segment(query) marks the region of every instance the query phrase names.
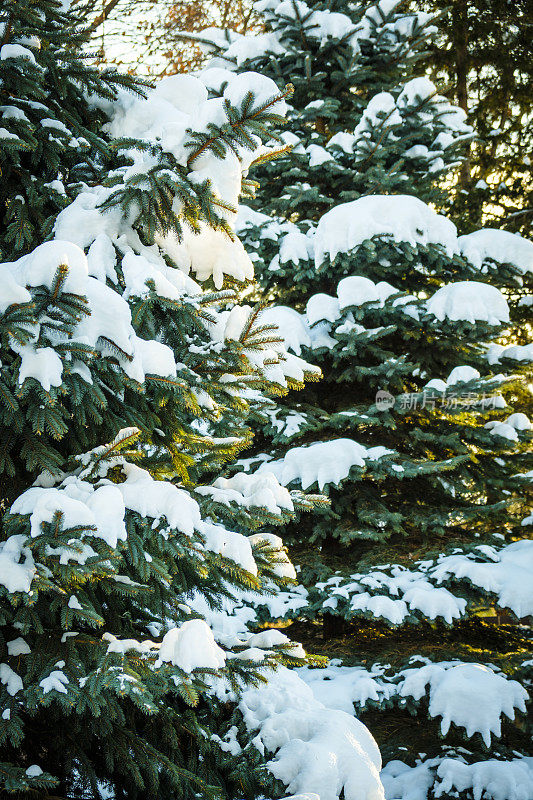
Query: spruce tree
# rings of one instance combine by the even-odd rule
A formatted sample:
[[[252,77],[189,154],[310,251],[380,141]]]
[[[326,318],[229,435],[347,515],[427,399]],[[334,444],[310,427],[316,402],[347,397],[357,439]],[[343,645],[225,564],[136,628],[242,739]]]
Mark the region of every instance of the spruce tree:
[[[0,546],[1,660],[1,795],[29,798],[179,798],[283,796],[287,788],[310,792],[323,771],[332,798],[382,798],[377,745],[361,723],[316,701],[307,686],[284,666],[302,663],[303,650],[278,630],[253,633],[258,618],[244,602],[249,595],[275,604],[278,588],[296,577],[279,538],[267,530],[315,502],[300,490],[289,491],[272,477],[238,474],[229,480],[216,476],[251,439],[247,419],[259,405],[258,391],[282,393],[317,375],[317,369],[285,350],[282,339],[257,322],[258,309],[241,304],[238,294],[254,277],[251,262],[232,229],[237,203],[247,184],[242,177],[285,110],[283,93],[264,75],[235,76],[220,99],[210,99],[204,82],[189,75],[162,81],[144,98],[97,81],[84,107],[104,145],[91,163],[91,180],[77,181],[90,161],[69,152],[54,168],[70,202],[53,221],[41,222],[55,211],[43,192],[35,200],[34,230],[25,245],[6,237],[0,296],[2,495],[4,509]],[[59,3],[32,3],[41,30],[60,32]],[[9,46],[25,49],[33,22],[24,16],[30,4],[20,3],[21,19],[26,20]],[[32,59],[18,51],[20,76],[35,77]],[[50,177],[46,160],[35,177],[39,186]],[[24,181],[24,170],[14,170],[10,182]],[[8,9],[18,21],[16,2]],[[60,39],[55,54],[61,64]]]
[[[216,37],[210,31],[187,36],[203,43],[205,49],[214,55],[207,67],[258,68],[280,84],[289,79],[294,87],[287,124],[282,137],[289,151],[264,168],[254,208],[293,220],[318,220],[332,205],[370,193],[411,193],[428,202],[446,198],[435,180],[459,158],[461,142],[472,137],[472,129],[465,123],[466,115],[437,92],[437,88],[416,69],[424,55],[428,37],[435,32],[433,16],[420,12],[412,13],[399,2],[349,4],[342,0],[326,3],[283,2],[260,0],[253,7],[262,12],[267,30],[263,34],[241,35],[231,32]],[[309,182],[309,167],[315,167],[313,182]],[[405,173],[412,175],[412,182],[406,180]]]
[[[394,2],[371,5],[265,1],[255,6],[264,11],[267,29],[262,38],[203,33],[204,45],[216,55],[204,72],[260,68],[281,84],[289,78],[295,87],[285,168],[267,167],[258,200],[241,213],[241,227],[267,297],[281,297],[286,306],[265,311],[263,322],[278,326],[288,348],[321,366],[324,380],[265,410],[265,423],[256,437],[256,458],[242,463],[253,474],[272,474],[288,487],[325,491],[331,506],[287,526],[285,537],[300,568],[301,587],[287,594],[279,611],[312,646],[343,660],[346,666],[301,672],[319,697],[337,708],[362,710],[389,763],[383,772],[389,798],[406,797],[416,788],[421,797],[457,792],[473,798],[490,785],[493,773],[523,789],[532,780],[528,766],[529,728],[520,713],[526,711],[530,641],[528,629],[516,623],[531,615],[531,546],[524,497],[531,480],[531,424],[520,405],[528,390],[519,370],[531,360],[531,344],[513,345],[514,311],[529,314],[523,283],[530,273],[532,245],[521,237],[484,230],[459,238],[455,225],[427,204],[447,207],[447,184],[461,160],[461,144],[472,136],[463,112],[442,99],[426,78],[412,73],[433,21]],[[322,619],[326,642],[319,645],[316,623]]]

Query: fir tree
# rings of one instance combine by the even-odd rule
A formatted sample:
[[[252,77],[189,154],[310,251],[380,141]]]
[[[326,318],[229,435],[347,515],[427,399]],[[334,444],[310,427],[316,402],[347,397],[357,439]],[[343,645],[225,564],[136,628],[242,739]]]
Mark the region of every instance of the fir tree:
[[[291,115],[292,151],[278,174],[273,163],[254,208],[241,212],[241,226],[267,296],[280,296],[287,306],[264,312],[263,321],[279,328],[288,348],[321,366],[325,379],[265,412],[268,421],[257,438],[257,456],[244,465],[254,474],[274,474],[285,486],[327,492],[332,505],[285,529],[300,567],[301,588],[287,594],[282,612],[286,620],[309,620],[295,628],[316,646],[316,618],[323,619],[327,655],[341,656],[349,666],[302,673],[319,696],[337,707],[362,709],[390,764],[383,772],[389,797],[408,796],[409,787],[423,785],[423,793],[464,792],[470,798],[491,782],[490,747],[498,764],[493,768],[507,780],[528,785],[528,728],[521,717],[515,727],[501,721],[526,710],[529,634],[517,622],[532,613],[529,579],[533,549],[527,538],[524,492],[531,480],[531,425],[520,404],[527,391],[519,367],[531,360],[531,344],[512,345],[514,310],[529,313],[522,284],[531,271],[533,245],[520,237],[484,230],[460,238],[453,223],[430,208],[428,200],[446,206],[446,180],[460,163],[460,145],[472,136],[463,113],[438,96],[427,80],[411,72],[433,22],[393,1],[362,8],[346,3],[269,2],[260,3],[268,26],[263,38],[206,33],[200,38],[218,54],[206,67],[245,70],[257,65],[281,84],[289,78],[296,88]]]
[[[0,313],[2,380],[3,514],[0,547],[1,648],[0,685],[2,724],[0,751],[2,794],[26,798],[167,798],[284,796],[285,786],[310,792],[323,766],[330,784],[349,799],[382,797],[377,746],[362,724],[346,714],[327,710],[283,664],[301,663],[304,651],[279,631],[252,632],[258,618],[245,602],[248,595],[275,604],[279,587],[296,576],[279,539],[267,530],[313,504],[313,498],[281,486],[273,477],[238,474],[228,480],[215,476],[251,439],[247,419],[259,403],[257,392],[285,393],[319,371],[285,350],[282,339],[258,323],[258,310],[239,303],[238,289],[250,286],[253,265],[232,229],[237,203],[246,186],[242,176],[285,111],[284,96],[267,77],[251,74],[228,84],[221,99],[210,99],[201,79],[185,76],[163,80],[144,99],[115,89],[94,91],[85,108],[104,129],[105,158],[94,160],[92,180],[72,185],[86,164],[81,153],[55,165],[71,201],[48,227],[51,238],[18,258],[14,241],[1,269]],[[40,26],[59,30],[58,3],[32,4]],[[34,221],[53,213],[43,196]],[[18,69],[33,76],[33,60],[24,55]],[[21,28],[10,46],[26,47]],[[36,179],[49,179],[45,162]]]

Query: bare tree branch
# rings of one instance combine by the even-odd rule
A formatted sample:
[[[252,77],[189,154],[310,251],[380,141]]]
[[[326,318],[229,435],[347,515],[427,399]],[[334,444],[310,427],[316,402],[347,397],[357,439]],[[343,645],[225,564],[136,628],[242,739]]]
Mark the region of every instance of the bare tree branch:
[[[108,18],[110,14],[120,1],[121,0],[109,0],[109,1],[104,8],[100,14],[95,18],[87,29],[88,34],[92,33]]]

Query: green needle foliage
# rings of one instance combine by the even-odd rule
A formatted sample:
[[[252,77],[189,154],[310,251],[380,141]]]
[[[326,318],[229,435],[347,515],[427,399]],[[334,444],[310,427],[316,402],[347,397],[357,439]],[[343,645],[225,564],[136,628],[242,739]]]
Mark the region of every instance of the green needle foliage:
[[[286,791],[266,768],[267,757],[252,745],[238,702],[245,688],[265,680],[260,668],[301,663],[300,653],[285,636],[261,650],[247,648],[249,610],[239,617],[244,592],[259,597],[291,582],[292,569],[283,550],[260,532],[313,505],[312,499],[270,482],[270,493],[227,491],[209,483],[251,440],[249,421],[259,390],[281,395],[318,371],[285,352],[280,338],[265,333],[257,324],[259,309],[239,305],[239,289],[251,286],[251,263],[229,224],[241,192],[241,175],[273,124],[280,122],[284,92],[256,74],[254,85],[213,106],[201,81],[161,85],[144,100],[139,84],[110,72],[98,73],[78,55],[82,40],[64,3],[23,1],[2,3],[1,90],[4,94],[1,152],[3,218],[0,273],[0,500],[3,508],[0,547],[0,795],[21,798],[151,799],[280,796]],[[204,110],[203,122],[183,108],[187,102]],[[226,735],[234,742],[229,750],[221,746]],[[206,288],[187,275],[191,269]]]
[[[440,761],[451,747],[464,746],[468,764],[489,758],[475,707],[489,702],[492,689],[470,706],[472,723],[462,727],[452,709],[461,691],[451,674],[464,661],[496,665],[516,692],[515,679],[528,686],[527,635],[518,622],[531,613],[521,561],[531,563],[526,493],[531,482],[531,424],[525,415],[530,397],[526,372],[532,359],[529,328],[528,281],[532,270],[531,244],[520,237],[483,231],[463,239],[449,220],[436,214],[427,203],[448,208],[466,144],[473,136],[462,111],[443,99],[422,74],[422,62],[436,20],[401,3],[264,2],[255,6],[265,14],[265,34],[243,37],[205,32],[198,37],[215,56],[207,67],[259,68],[282,85],[289,79],[295,88],[285,142],[292,150],[260,169],[261,189],[248,210],[241,209],[240,226],[267,298],[281,298],[286,307],[264,312],[264,321],[278,325],[287,347],[320,366],[324,380],[269,408],[255,438],[256,460],[246,460],[249,470],[272,471],[287,487],[325,491],[331,503],[285,529],[304,590],[287,598],[285,617],[309,646],[368,670],[364,679],[383,674],[383,694],[354,694],[354,706],[366,714],[387,758],[413,761],[422,753],[437,760],[427,767],[431,786]],[[444,744],[438,741],[436,704],[427,685],[414,700],[389,686],[403,686],[404,671],[418,653],[417,670],[431,662],[450,675],[447,710],[455,727],[441,726]],[[503,759],[527,751],[527,728],[521,720],[505,729],[494,750]]]
[[[81,182],[99,180],[100,171],[109,157],[108,144],[101,131],[106,116],[88,101],[89,96],[105,101],[112,100],[118,87],[136,93],[142,92],[142,83],[111,69],[99,71],[88,63],[81,51],[85,36],[60,0],[46,0],[36,3],[31,0],[7,0],[0,5],[0,47],[3,51],[0,66],[2,114],[0,144],[0,165],[2,180],[0,200],[1,218],[0,258],[4,260],[31,250],[50,232],[54,217],[72,198],[72,189],[67,186]]]

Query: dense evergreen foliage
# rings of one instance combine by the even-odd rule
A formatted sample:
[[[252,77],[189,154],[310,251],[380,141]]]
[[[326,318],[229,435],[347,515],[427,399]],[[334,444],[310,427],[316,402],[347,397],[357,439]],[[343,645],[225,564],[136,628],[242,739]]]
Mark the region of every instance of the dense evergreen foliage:
[[[264,313],[264,322],[278,325],[288,348],[321,366],[324,379],[266,411],[266,422],[256,436],[256,460],[247,459],[245,467],[260,474],[272,473],[286,486],[326,491],[332,504],[286,529],[303,587],[288,596],[282,614],[316,647],[317,623],[322,620],[327,643],[319,647],[330,656],[342,657],[347,668],[305,675],[320,697],[331,687],[332,702],[340,703],[342,690],[369,721],[387,759],[425,762],[418,772],[438,796],[444,757],[474,765],[487,759],[489,727],[499,740],[490,746],[496,757],[512,759],[514,751],[527,752],[528,734],[522,721],[501,731],[499,703],[508,691],[522,710],[530,639],[517,622],[532,612],[527,587],[531,561],[526,496],[531,470],[531,426],[524,404],[529,395],[523,372],[533,357],[526,330],[515,347],[518,319],[531,319],[527,287],[532,267],[532,245],[520,236],[485,229],[460,238],[453,223],[427,206],[429,200],[444,208],[466,144],[473,137],[462,110],[451,106],[417,70],[421,53],[436,30],[433,19],[394,2],[371,5],[264,1],[255,6],[264,12],[266,33],[250,37],[204,32],[202,38],[215,57],[206,68],[260,69],[281,84],[290,79],[295,88],[285,142],[291,145],[282,172],[267,164],[258,199],[240,212],[240,225],[265,292],[287,305]],[[392,765],[385,768],[393,798],[399,790]],[[445,744],[437,741],[438,717]]]
[[[46,1],[2,3],[3,35],[0,64],[4,92],[2,154],[4,220],[0,272],[0,427],[3,518],[0,542],[0,695],[2,708],[0,793],[21,798],[179,798],[283,796],[290,782],[310,790],[318,757],[326,764],[350,756],[340,784],[364,780],[380,797],[379,750],[363,725],[316,702],[306,685],[283,665],[301,664],[305,652],[279,631],[255,632],[257,620],[244,598],[274,602],[279,586],[294,581],[295,573],[279,538],[268,531],[315,502],[300,491],[290,492],[272,478],[237,475],[230,482],[215,477],[250,441],[248,422],[259,390],[277,395],[318,376],[318,369],[285,351],[282,340],[257,324],[258,310],[239,302],[239,291],[252,285],[253,265],[232,229],[237,203],[249,186],[242,177],[285,112],[284,96],[270,79],[257,74],[235,81],[222,99],[210,100],[204,82],[188,76],[163,80],[143,98],[137,83],[85,67],[67,4]],[[304,727],[310,740],[295,758],[286,725],[298,741]]]
[[[0,792],[25,799],[142,800],[269,798],[339,800],[528,799],[533,778],[529,719],[533,550],[527,493],[531,485],[531,285],[533,244],[515,233],[475,227],[480,186],[471,186],[477,169],[466,156],[486,152],[462,109],[452,105],[425,75],[440,19],[399,0],[373,2],[260,0],[253,9],[263,20],[251,35],[213,29],[192,36],[212,59],[196,74],[170,76],[149,87],[109,70],[99,72],[82,53],[79,9],[59,0],[7,0],[0,4],[2,227],[0,243],[0,714]],[[527,190],[515,155],[506,154],[502,171],[516,176],[512,203]],[[303,647],[273,626],[281,624],[318,657],[306,658]],[[445,48],[436,68],[451,62]]]

